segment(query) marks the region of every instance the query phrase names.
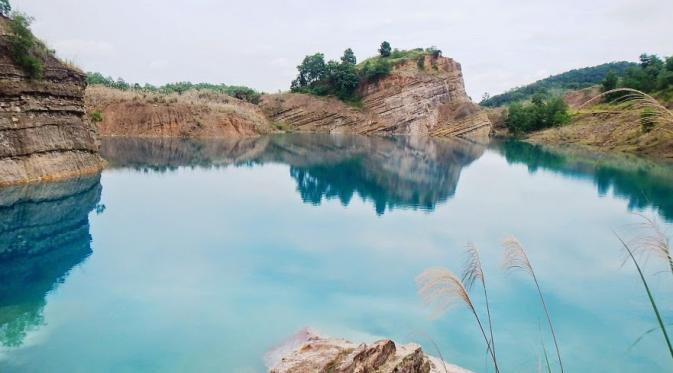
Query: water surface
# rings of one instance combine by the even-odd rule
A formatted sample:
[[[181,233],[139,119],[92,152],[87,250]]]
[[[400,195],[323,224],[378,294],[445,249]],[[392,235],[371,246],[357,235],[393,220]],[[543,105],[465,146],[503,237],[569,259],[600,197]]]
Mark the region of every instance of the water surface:
[[[658,217],[667,228],[673,217],[673,167],[628,156],[607,156],[575,151],[545,149],[517,142],[494,143],[487,146],[460,140],[425,140],[318,135],[290,135],[229,141],[111,139],[103,141],[103,152],[110,166],[99,176],[65,182],[0,189],[0,372],[262,372],[265,352],[304,326],[327,334],[365,341],[386,337],[431,347],[424,335],[434,338],[447,360],[476,371],[490,371],[484,347],[470,314],[459,306],[435,321],[416,295],[414,278],[427,267],[443,266],[460,272],[464,245],[470,240],[481,248],[491,293],[497,351],[504,371],[536,372],[543,356],[542,343],[553,349],[530,281],[523,275],[502,275],[500,240],[513,233],[526,245],[547,297],[557,329],[567,371],[669,372],[673,366],[660,334],[651,334],[629,349],[641,333],[657,325],[633,268],[622,264],[623,255],[611,229],[630,234],[636,211]],[[673,323],[673,275],[652,258],[646,268],[665,317]],[[484,306],[478,292],[473,293],[478,307]]]

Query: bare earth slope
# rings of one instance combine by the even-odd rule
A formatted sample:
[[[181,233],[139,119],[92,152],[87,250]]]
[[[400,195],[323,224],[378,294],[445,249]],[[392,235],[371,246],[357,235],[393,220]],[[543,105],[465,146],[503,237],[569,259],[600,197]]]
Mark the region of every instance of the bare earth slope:
[[[273,132],[270,123],[257,106],[223,94],[201,91],[191,91],[181,94],[163,94],[123,91],[97,86],[87,88],[86,97],[86,104],[88,113],[101,112],[103,121],[97,125],[102,136],[151,137],[182,137],[205,138],[247,137]]]
[[[86,120],[83,99],[86,84],[82,73],[66,66],[50,55],[44,63],[44,77],[40,80],[31,80],[11,59],[7,42],[8,29],[6,18],[0,16],[0,185],[18,184],[35,181],[60,179],[97,172],[102,168],[103,162],[99,155],[95,131]]]
[[[318,97],[292,93],[285,93],[263,96],[261,108],[272,121],[287,126],[290,130],[306,132],[330,132],[368,134],[388,134],[477,137],[487,137],[490,131],[491,123],[486,113],[470,100],[466,93],[460,64],[449,58],[443,57],[436,58],[428,55],[424,64],[425,68],[421,68],[416,60],[406,60],[396,64],[389,75],[377,81],[365,83],[360,89],[363,105],[361,110],[354,109],[335,99]]]

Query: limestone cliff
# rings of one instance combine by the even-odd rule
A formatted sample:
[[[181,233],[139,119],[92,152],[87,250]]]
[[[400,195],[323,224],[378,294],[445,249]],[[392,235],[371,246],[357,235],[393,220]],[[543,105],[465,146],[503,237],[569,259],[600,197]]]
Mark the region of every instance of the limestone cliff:
[[[485,112],[472,102],[466,93],[460,64],[449,58],[426,55],[423,64],[414,59],[403,60],[395,65],[390,74],[381,79],[363,83],[359,89],[363,105],[361,110],[354,109],[337,100],[290,93],[268,95],[263,98],[261,105],[265,113],[275,122],[287,126],[290,130],[309,132],[343,132],[363,134],[388,134],[474,137],[487,137],[490,132],[491,123]]]
[[[202,91],[191,91],[181,94],[169,94],[123,91],[96,86],[87,89],[86,104],[88,112],[100,114],[99,132],[104,136],[141,137],[175,137],[208,138],[246,137],[273,132],[271,124],[257,106],[224,94]]]
[[[11,57],[8,42],[9,33],[8,20],[0,15],[0,185],[16,184],[42,180],[53,180],[98,172],[104,164],[98,153],[98,145],[95,132],[86,119],[83,99],[86,84],[84,74],[63,64],[51,55],[45,56],[43,78],[38,80],[30,79],[23,70],[16,65]]]

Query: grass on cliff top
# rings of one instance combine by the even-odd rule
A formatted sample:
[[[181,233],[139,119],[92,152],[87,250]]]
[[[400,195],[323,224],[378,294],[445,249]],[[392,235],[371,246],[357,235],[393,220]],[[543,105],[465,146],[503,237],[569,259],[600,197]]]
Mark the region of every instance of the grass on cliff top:
[[[389,63],[394,66],[399,63],[409,60],[417,60],[422,57],[429,55],[441,56],[441,51],[434,47],[428,48],[417,48],[408,50],[404,50],[394,49],[388,57],[378,56],[371,57],[364,60],[360,62],[357,66],[358,69],[362,69],[366,63],[376,63],[383,60]]]

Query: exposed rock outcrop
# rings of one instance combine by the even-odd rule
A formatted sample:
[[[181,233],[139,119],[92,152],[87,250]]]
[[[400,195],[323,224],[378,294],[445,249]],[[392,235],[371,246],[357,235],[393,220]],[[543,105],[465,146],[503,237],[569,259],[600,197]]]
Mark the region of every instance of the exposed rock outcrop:
[[[271,120],[282,124],[295,131],[316,132],[344,132],[362,134],[390,134],[442,136],[455,136],[475,138],[487,138],[491,128],[491,123],[486,113],[477,105],[472,102],[466,93],[460,64],[449,58],[426,55],[423,65],[412,59],[402,61],[396,64],[390,74],[376,81],[363,83],[360,89],[363,107],[360,111],[337,100],[292,93],[268,95],[263,97],[261,107]]]
[[[469,371],[429,356],[424,353],[420,346],[413,344],[399,345],[390,340],[382,340],[369,344],[357,344],[342,339],[324,338],[308,330],[304,330],[289,339],[281,345],[267,354],[267,364],[270,373],[364,373],[368,372],[387,373],[469,373]]]
[[[102,168],[103,162],[98,153],[98,145],[93,127],[86,121],[83,97],[86,85],[84,74],[63,64],[50,54],[45,57],[43,79],[32,80],[11,58],[8,44],[9,30],[7,18],[0,16],[0,186],[44,180],[62,179],[79,175],[94,173]]]
[[[99,132],[104,136],[145,137],[175,137],[208,138],[246,137],[274,132],[270,123],[257,106],[224,94],[209,92],[190,91],[183,94],[166,94],[123,91],[97,86],[87,89],[86,104],[89,113],[99,112],[102,120],[98,126]]]

